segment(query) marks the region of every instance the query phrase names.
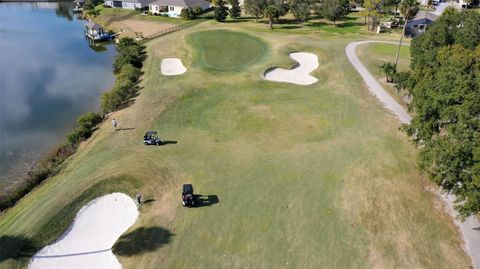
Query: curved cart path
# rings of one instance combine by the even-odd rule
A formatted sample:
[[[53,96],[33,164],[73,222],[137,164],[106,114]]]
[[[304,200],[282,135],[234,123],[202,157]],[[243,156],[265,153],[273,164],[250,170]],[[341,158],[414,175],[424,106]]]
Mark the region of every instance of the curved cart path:
[[[356,49],[358,45],[371,43],[399,44],[395,42],[385,41],[360,41],[349,43],[346,48],[346,55],[351,63],[365,81],[370,92],[374,94],[384,106],[390,110],[403,123],[407,124],[411,122],[411,117],[403,107],[393,98],[387,92],[360,61],[356,53]],[[454,197],[450,195],[446,197],[442,195],[449,208],[450,214],[454,217],[454,221],[459,228],[465,242],[465,248],[467,253],[471,256],[474,268],[480,269],[480,229],[473,229],[475,228],[479,228],[480,225],[474,217],[470,217],[465,220],[465,222],[461,222],[456,219],[456,213],[453,209],[453,203]]]

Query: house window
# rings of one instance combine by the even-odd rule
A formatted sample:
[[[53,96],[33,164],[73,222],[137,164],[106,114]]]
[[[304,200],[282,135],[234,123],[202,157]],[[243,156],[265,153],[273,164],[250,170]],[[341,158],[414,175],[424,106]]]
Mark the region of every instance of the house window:
[[[158,6],[155,6],[155,10],[158,11],[159,10]]]
[[[173,12],[174,11],[174,7],[172,6],[171,6],[168,8],[170,9],[168,10]]]

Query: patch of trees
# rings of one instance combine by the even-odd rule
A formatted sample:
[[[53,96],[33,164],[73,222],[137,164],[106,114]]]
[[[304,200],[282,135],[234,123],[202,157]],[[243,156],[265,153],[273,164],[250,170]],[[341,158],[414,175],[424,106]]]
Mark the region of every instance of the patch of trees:
[[[33,165],[27,173],[23,182],[18,184],[5,195],[0,196],[0,212],[14,205],[19,200],[46,179],[58,173],[61,168],[61,164],[70,156],[75,153],[79,143],[89,138],[95,130],[97,125],[102,122],[104,115],[92,112],[88,112],[77,118],[77,127],[66,135],[68,143],[60,146],[51,151]],[[122,38],[117,47],[118,53],[113,64],[114,72],[116,75],[116,80],[115,84],[111,90],[104,93],[101,97],[101,106],[102,110],[105,114],[120,108],[128,102],[131,98],[135,96],[137,90],[136,85],[141,75],[141,69],[146,56],[143,45],[138,44],[133,38]]]
[[[350,4],[349,0],[290,0],[286,1],[280,0],[245,0],[245,9],[246,13],[255,16],[257,23],[260,18],[267,18],[269,25],[272,29],[274,21],[278,21],[279,17],[286,15],[290,11],[295,18],[295,19],[302,22],[308,20],[313,13],[319,17],[324,18],[333,22],[340,20],[350,12]]]
[[[412,122],[403,128],[419,148],[419,162],[420,166],[434,182],[457,197],[456,207],[462,219],[480,212],[480,14],[474,11],[466,11],[460,12],[453,9],[447,9],[441,17],[422,35],[412,40],[411,48],[411,62],[410,71],[399,80],[413,98],[409,108],[413,115]]]
[[[113,64],[115,75],[116,73],[116,82],[112,89],[102,94],[101,99],[101,108],[104,113],[108,113],[121,107],[129,101],[137,93],[136,84],[141,75],[141,69],[143,62],[146,58],[145,47],[131,38],[122,38],[117,47],[117,51],[118,53]]]

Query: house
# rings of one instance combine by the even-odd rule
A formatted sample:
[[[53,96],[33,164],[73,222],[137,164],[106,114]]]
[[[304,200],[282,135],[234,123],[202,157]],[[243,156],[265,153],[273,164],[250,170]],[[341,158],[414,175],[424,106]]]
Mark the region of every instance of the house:
[[[157,0],[149,4],[149,11],[154,15],[167,15],[170,17],[179,17],[181,13],[182,9],[189,8],[193,8],[196,6],[200,6],[204,10],[208,9],[212,6],[210,3],[204,0]]]
[[[107,6],[116,8],[131,9],[146,9],[148,6],[152,1],[153,0],[105,0],[104,5]]]
[[[407,22],[405,32],[405,36],[410,37],[414,37],[420,35],[424,33],[428,27],[428,25],[432,24],[438,17],[438,16],[430,12],[424,13],[426,12],[419,12],[413,19]]]

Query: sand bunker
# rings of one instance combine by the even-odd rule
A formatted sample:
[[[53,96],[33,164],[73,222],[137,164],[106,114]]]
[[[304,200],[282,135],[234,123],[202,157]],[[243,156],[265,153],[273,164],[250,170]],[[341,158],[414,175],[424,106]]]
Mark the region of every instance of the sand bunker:
[[[166,58],[161,61],[161,71],[162,75],[171,76],[175,75],[179,75],[184,73],[188,70],[185,67],[182,63],[180,59],[176,58]]]
[[[287,82],[299,85],[310,85],[315,83],[319,80],[309,74],[313,71],[319,67],[318,57],[315,54],[302,52],[288,54],[291,58],[298,62],[298,65],[292,69],[274,68],[267,70],[264,74],[264,78],[267,80],[281,82]]]
[[[130,226],[134,224],[138,216],[138,211],[135,202],[127,195],[120,193],[113,193],[96,199],[87,204],[79,211],[73,224],[61,238],[51,245],[45,247],[34,255],[30,263],[29,268],[46,268],[50,269],[57,268],[123,268],[111,250],[114,243]]]

